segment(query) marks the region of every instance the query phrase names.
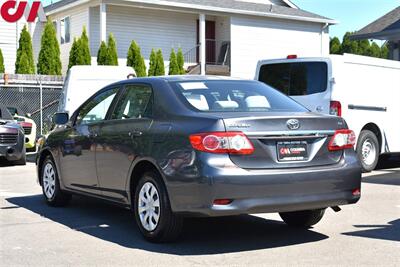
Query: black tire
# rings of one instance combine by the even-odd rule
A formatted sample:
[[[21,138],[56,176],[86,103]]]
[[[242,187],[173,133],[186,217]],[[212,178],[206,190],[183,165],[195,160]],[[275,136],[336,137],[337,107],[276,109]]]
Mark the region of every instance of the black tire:
[[[375,134],[371,131],[367,130],[362,130],[361,132],[358,140],[356,149],[358,158],[359,158],[362,168],[363,173],[364,172],[370,172],[375,169],[378,163],[380,151],[379,143],[378,139]],[[370,157],[375,157],[374,160],[369,159],[365,159],[363,156],[363,149],[364,143],[368,143],[368,146],[372,146],[373,151],[369,152],[372,153]]]
[[[137,224],[141,232],[146,239],[151,242],[158,243],[171,242],[176,240],[179,236],[183,227],[183,218],[173,213],[171,209],[167,191],[160,175],[156,172],[151,171],[143,174],[136,186],[134,196],[132,200],[134,202],[133,209],[136,221]],[[158,222],[155,229],[151,230],[146,230],[141,221],[139,211],[139,198],[141,189],[149,183],[157,189],[159,204],[158,212],[159,216]]]
[[[280,216],[287,225],[300,228],[308,228],[316,224],[321,220],[324,215],[325,211],[325,209],[319,209],[317,210],[308,210],[304,211],[288,212],[278,213],[281,215]]]
[[[60,185],[58,174],[56,167],[51,156],[47,156],[42,165],[41,170],[41,182],[43,194],[45,200],[48,205],[54,207],[59,207],[66,206],[70,201],[72,196],[69,194],[61,190]],[[45,176],[46,166],[50,164],[54,172],[54,184],[52,187],[54,191],[54,193],[50,195],[46,194],[46,190],[45,181],[46,180]]]

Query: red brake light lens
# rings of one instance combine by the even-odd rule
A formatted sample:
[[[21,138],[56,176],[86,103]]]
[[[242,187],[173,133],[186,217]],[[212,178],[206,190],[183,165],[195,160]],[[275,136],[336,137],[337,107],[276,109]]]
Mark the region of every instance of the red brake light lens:
[[[352,130],[346,129],[340,129],[342,130],[337,130],[332,138],[329,143],[328,148],[331,151],[335,151],[340,150],[353,148],[356,142],[356,138],[355,134]]]
[[[331,115],[340,116],[342,115],[342,110],[341,103],[338,101],[331,101],[330,104],[330,113]]]
[[[208,133],[202,133],[194,134],[190,135],[189,139],[192,146],[196,150],[205,152],[222,154],[222,153],[246,155],[254,153],[254,148],[252,144],[245,134],[241,132],[210,132]]]
[[[19,124],[23,127],[32,127],[32,123],[28,122],[22,122]]]
[[[287,59],[297,59],[297,55],[289,55],[288,54]]]

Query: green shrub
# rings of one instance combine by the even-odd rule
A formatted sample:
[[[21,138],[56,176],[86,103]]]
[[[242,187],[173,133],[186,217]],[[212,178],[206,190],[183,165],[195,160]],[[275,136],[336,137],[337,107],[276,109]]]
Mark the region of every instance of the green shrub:
[[[340,54],[341,52],[341,44],[339,38],[335,37],[330,40],[330,54]]]
[[[78,41],[75,37],[69,53],[69,60],[68,69],[69,69],[73,66],[77,65],[76,62],[78,50],[79,49],[78,46],[79,46]]]
[[[81,56],[83,58],[77,61],[82,64],[79,65],[91,65],[91,57],[89,45],[89,41],[86,30],[86,27],[83,27],[83,31],[82,32],[80,40],[79,38],[80,43],[79,45],[81,52]]]
[[[150,57],[149,62],[150,60],[149,65],[148,76],[155,76],[156,59],[156,54],[153,48],[150,55]]]
[[[100,65],[107,65],[108,51],[106,43],[103,41],[102,41],[97,54],[97,64]]]
[[[184,68],[184,56],[181,48],[179,48],[177,54],[177,62],[179,70],[179,74],[186,74],[186,72]]]
[[[108,39],[107,50],[108,50],[107,54],[107,58],[106,65],[110,65],[117,66],[118,64],[118,58],[116,42],[114,37],[112,33],[111,32]]]
[[[161,76],[165,75],[165,68],[164,61],[161,49],[159,49],[156,54],[156,64],[154,72],[154,76]]]
[[[130,46],[128,50],[127,61],[127,66],[132,66],[135,71],[137,77],[145,77],[146,75],[146,68],[143,56],[142,56],[140,47],[139,46],[135,41],[132,41]]]
[[[15,73],[18,74],[34,74],[35,72],[32,43],[31,37],[27,29],[26,24],[22,29],[19,40],[19,45],[17,51],[15,66]],[[24,55],[24,59],[22,62],[22,55]]]
[[[41,39],[41,48],[39,54],[37,66],[37,70],[38,74],[49,75],[61,75],[61,69],[60,50],[58,42],[56,36],[56,31],[50,19],[45,26]]]
[[[5,73],[4,59],[3,56],[1,48],[0,50],[0,73]]]
[[[179,67],[177,62],[177,58],[174,49],[172,49],[171,52],[170,56],[169,71],[168,75],[179,75],[180,73]]]
[[[31,70],[30,69],[29,64],[29,60],[27,54],[24,52],[23,51],[20,55],[19,62],[19,70],[18,74],[32,74],[28,72]]]

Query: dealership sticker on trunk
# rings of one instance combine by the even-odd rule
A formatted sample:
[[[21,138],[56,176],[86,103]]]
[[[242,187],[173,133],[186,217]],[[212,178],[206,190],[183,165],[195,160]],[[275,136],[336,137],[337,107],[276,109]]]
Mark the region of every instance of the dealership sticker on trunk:
[[[304,161],[308,159],[307,142],[303,141],[288,141],[286,142],[279,142],[277,143],[277,147],[278,161]]]

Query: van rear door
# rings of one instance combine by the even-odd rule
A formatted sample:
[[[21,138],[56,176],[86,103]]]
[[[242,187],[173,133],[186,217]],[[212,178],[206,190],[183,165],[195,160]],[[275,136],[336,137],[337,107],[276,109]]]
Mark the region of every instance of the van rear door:
[[[316,58],[314,59],[305,59],[271,60],[261,61],[258,65],[256,79],[269,85],[289,96],[306,107],[313,112],[329,114],[331,94],[330,85],[331,69],[330,59]]]

